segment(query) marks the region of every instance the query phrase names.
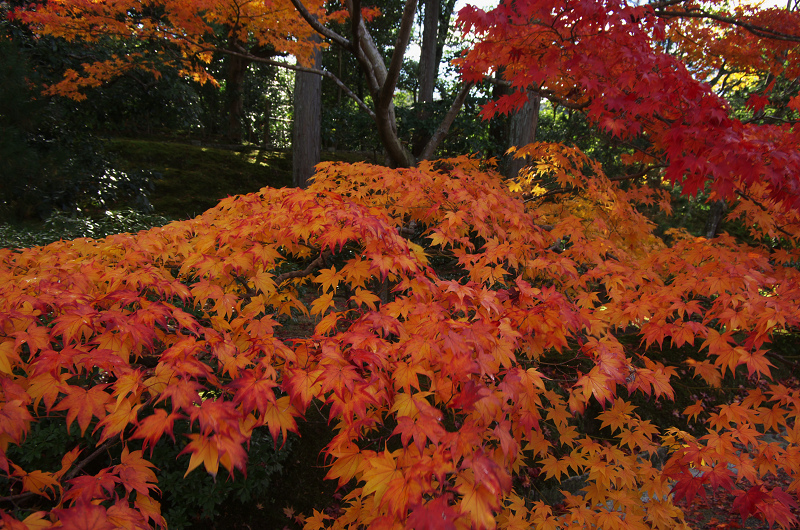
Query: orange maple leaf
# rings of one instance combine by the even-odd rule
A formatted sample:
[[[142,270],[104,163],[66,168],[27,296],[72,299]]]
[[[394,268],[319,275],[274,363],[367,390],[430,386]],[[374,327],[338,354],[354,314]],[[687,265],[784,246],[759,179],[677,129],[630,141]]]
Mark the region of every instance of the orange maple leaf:
[[[53,410],[67,410],[67,428],[69,433],[69,427],[76,418],[81,429],[81,434],[84,434],[93,416],[102,419],[107,415],[106,406],[113,398],[104,390],[108,385],[103,384],[91,387],[88,389],[69,385],[61,389],[66,395]]]

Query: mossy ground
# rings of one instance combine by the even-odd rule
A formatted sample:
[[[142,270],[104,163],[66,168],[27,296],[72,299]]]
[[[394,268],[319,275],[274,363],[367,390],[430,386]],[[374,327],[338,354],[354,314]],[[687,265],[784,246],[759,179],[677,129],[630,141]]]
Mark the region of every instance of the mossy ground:
[[[226,146],[202,145],[198,142],[165,141],[158,139],[129,139],[117,138],[106,141],[106,148],[114,157],[120,170],[151,170],[162,174],[150,199],[156,213],[174,219],[182,219],[194,217],[216,205],[219,200],[228,196],[255,192],[266,186],[279,188],[292,185],[292,166],[291,153],[286,150],[269,151],[252,147],[231,148]],[[362,161],[366,157],[357,153],[324,151],[322,155],[323,161]]]

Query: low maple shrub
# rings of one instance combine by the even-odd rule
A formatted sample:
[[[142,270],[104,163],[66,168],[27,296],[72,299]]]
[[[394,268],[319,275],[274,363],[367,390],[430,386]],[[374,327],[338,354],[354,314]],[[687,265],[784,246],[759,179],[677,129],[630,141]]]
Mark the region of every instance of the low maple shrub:
[[[676,528],[686,524],[675,501],[705,493],[706,485],[735,493],[734,510],[785,526],[795,523],[793,495],[760,479],[781,469],[792,477],[798,474],[800,390],[771,381],[770,341],[776,333],[797,330],[800,307],[796,250],[771,243],[776,225],[793,242],[799,226],[796,212],[768,199],[769,190],[755,186],[732,206],[731,217],[743,220],[760,244],[743,245],[727,235],[709,241],[678,232],[665,245],[636,204],[669,206],[667,191],[612,182],[580,151],[553,144],[535,144],[523,150],[533,160],[529,173],[507,182],[484,163],[464,157],[395,170],[366,164],[322,164],[310,190],[270,190],[226,199],[199,217],[138,233],[57,242],[45,247],[0,251],[0,465],[10,486],[0,518],[7,527],[147,528],[165,526],[151,454],[158,443],[175,442],[188,473],[243,472],[254,430],[264,428],[279,445],[313,402],[324,404],[335,436],[326,448],[329,476],[344,494],[340,514],[308,513],[306,528],[335,527],[493,528],[576,527]],[[700,400],[677,413],[700,426],[697,436],[673,426],[662,428],[637,413],[634,399],[670,406],[679,369],[687,369],[699,387],[720,388],[736,374],[750,378],[739,399],[710,409]],[[48,471],[23,458],[36,421],[62,422],[69,431],[87,435]],[[305,337],[281,338],[281,322],[303,315],[313,318],[314,330]],[[701,346],[682,366],[661,362],[663,344]],[[561,498],[535,494],[536,484],[555,490],[567,480],[580,481]],[[537,186],[543,175],[565,191],[556,203]],[[180,421],[190,430],[175,437]],[[119,456],[107,461],[111,445]]]

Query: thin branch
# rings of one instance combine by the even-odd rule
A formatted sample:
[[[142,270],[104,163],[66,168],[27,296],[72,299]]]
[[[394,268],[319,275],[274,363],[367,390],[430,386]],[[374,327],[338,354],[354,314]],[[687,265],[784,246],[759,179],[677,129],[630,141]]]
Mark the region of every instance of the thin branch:
[[[407,0],[405,4],[400,27],[387,74],[387,76],[382,86],[377,104],[377,110],[388,108],[395,90],[403,64],[403,61],[410,38],[416,13],[417,0]]]
[[[116,442],[112,439],[108,439],[102,444],[92,453],[85,458],[74,467],[64,476],[65,480],[69,480],[75,477],[80,471],[101,454],[109,449]]]
[[[648,5],[655,10],[673,6],[685,3],[686,0],[666,0],[659,2]]]
[[[373,110],[368,107],[354,92],[337,77],[329,71],[324,69],[319,69],[294,65],[280,61],[255,56],[246,52],[239,52],[231,50],[223,50],[215,49],[212,51],[219,51],[226,54],[245,58],[255,62],[271,65],[289,70],[312,73],[331,79],[337,86],[343,90],[345,94],[356,102],[360,108],[370,115],[374,121],[376,116]]]
[[[466,83],[459,92],[443,120],[440,124],[423,149],[420,155],[420,160],[426,160],[430,159],[439,145],[447,134],[453,122],[459,113],[472,86],[472,83]]]
[[[64,480],[67,481],[75,477],[80,471],[111,446],[117,442],[112,439],[108,439],[102,444],[92,453],[85,458],[75,466],[64,476]],[[41,495],[33,492],[27,492],[18,494],[0,497],[0,502],[4,502],[17,503],[15,502]]]
[[[744,199],[748,200],[757,206],[763,211],[769,213],[770,211],[765,206],[755,199],[747,194],[739,190],[736,190],[735,194]],[[776,224],[775,227],[776,229],[785,235],[791,240],[795,238],[796,236],[790,233],[781,227]]]
[[[556,195],[579,192],[581,188],[574,187],[570,188],[560,188],[548,191],[542,194],[532,196],[525,198],[523,202],[527,203],[533,201]],[[643,177],[651,170],[665,167],[667,166],[659,164],[650,166],[641,171],[634,173],[607,179],[611,182],[618,182],[626,180],[630,180]]]
[[[308,24],[318,33],[346,49],[350,49],[352,45],[349,40],[321,24],[314,15],[310,13],[300,0],[291,0],[296,9]]]
[[[13,503],[37,496],[41,495],[36,493],[30,492],[26,492],[19,494],[11,495],[0,497],[0,502],[6,502]]]
[[[579,188],[574,187],[568,189],[564,188],[560,188],[546,192],[542,194],[529,197],[524,199],[523,202],[526,203],[556,195],[574,193],[579,191]]]
[[[607,179],[612,182],[618,182],[622,181],[635,179],[640,178],[644,176],[649,172],[654,169],[658,169],[668,167],[665,165],[659,164],[649,166],[642,170],[638,172],[611,178]]]
[[[574,103],[557,96],[550,90],[543,89],[538,91],[540,95],[552,103],[554,103],[560,106],[574,110],[583,110],[589,107],[592,101],[588,100],[582,103]]]
[[[592,101],[588,101],[581,103],[572,102],[555,95],[551,90],[538,88],[536,91],[540,96],[557,105],[574,110],[582,110],[588,108]],[[513,84],[509,81],[495,78],[490,76],[485,76],[484,81],[497,86],[508,88],[512,88]]]
[[[699,18],[708,19],[742,28],[757,36],[774,40],[779,40],[793,42],[800,42],[800,35],[794,35],[776,31],[765,27],[752,24],[731,17],[727,17],[704,11],[684,11],[680,12],[672,11],[655,11],[656,16],[667,18]]]
[[[275,281],[276,285],[280,285],[283,282],[289,279],[307,276],[314,272],[318,268],[323,265],[324,265],[325,261],[331,254],[330,252],[323,252],[303,270],[286,272],[276,277]]]

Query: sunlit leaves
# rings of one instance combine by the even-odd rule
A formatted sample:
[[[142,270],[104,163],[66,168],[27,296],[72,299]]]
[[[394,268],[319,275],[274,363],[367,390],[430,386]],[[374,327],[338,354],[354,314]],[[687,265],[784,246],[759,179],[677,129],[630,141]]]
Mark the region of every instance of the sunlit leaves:
[[[71,519],[81,505],[101,506],[87,515],[118,525],[160,525],[156,475],[146,457],[161,440],[181,446],[186,473],[227,471],[235,477],[244,469],[252,430],[263,426],[280,445],[311,406],[326,411],[334,436],[325,449],[328,477],[343,489],[342,510],[335,521],[320,514],[306,519],[308,527],[409,526],[438,511],[437,528],[509,528],[577,526],[679,527],[683,518],[668,493],[687,498],[705,493],[705,485],[726,489],[783,469],[796,475],[800,390],[770,380],[777,365],[769,341],[800,324],[798,277],[789,256],[726,236],[711,240],[682,237],[664,243],[631,201],[648,196],[612,181],[581,151],[551,143],[524,147],[539,170],[551,172],[574,192],[561,203],[519,197],[519,191],[535,190],[535,175],[522,176],[511,188],[497,173],[466,157],[399,171],[370,165],[323,165],[311,190],[270,190],[227,200],[197,218],[141,233],[5,253],[0,271],[0,467],[19,488],[46,501],[64,492],[64,508],[53,503],[52,517]],[[89,475],[79,460],[99,449],[84,438],[59,473],[25,469],[4,455],[10,444],[24,445],[33,420],[59,422],[99,436],[101,445],[122,442],[122,458]],[[736,507],[787,524],[790,504],[779,491],[753,490]],[[568,494],[559,509],[523,499],[532,480],[556,489],[575,476],[585,482],[582,494]],[[704,432],[696,437],[660,428],[640,411],[652,402]],[[735,401],[708,407],[705,393],[729,383],[733,374],[756,385]],[[676,382],[701,387],[693,405],[674,406]],[[668,454],[662,469],[650,459],[660,448]],[[768,207],[789,221],[791,216],[775,202]],[[753,216],[752,206],[735,206],[742,216]],[[677,361],[661,352],[669,348],[683,356]],[[176,437],[178,423],[189,432]]]

